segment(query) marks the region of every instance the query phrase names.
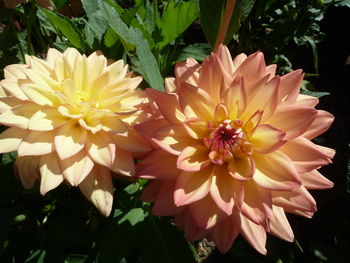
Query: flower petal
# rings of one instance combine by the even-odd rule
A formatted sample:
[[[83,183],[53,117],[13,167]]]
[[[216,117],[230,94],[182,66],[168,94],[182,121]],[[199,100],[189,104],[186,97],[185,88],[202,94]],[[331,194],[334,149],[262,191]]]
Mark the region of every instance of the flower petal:
[[[0,114],[0,123],[1,123],[8,126],[15,126],[19,128],[26,129],[28,128],[29,119],[39,110],[40,110],[40,107],[34,104],[30,103],[26,103],[15,107],[10,110],[4,112]]]
[[[56,153],[49,153],[51,154],[44,155],[40,157],[40,163],[39,163],[41,178],[40,188],[40,192],[43,196],[44,195],[49,191],[55,188],[62,183],[64,179],[63,177],[61,168],[59,164],[59,159]]]
[[[67,122],[62,126],[58,129],[54,141],[55,147],[58,155],[61,159],[65,159],[70,157],[74,155],[84,148],[84,145],[87,139],[87,131],[79,125],[77,121],[73,120]]]
[[[54,151],[54,146],[53,144],[55,133],[54,131],[47,131],[43,132],[39,131],[31,131],[24,137],[18,148],[18,156],[35,155],[42,155],[50,153]]]
[[[15,167],[17,172],[18,172],[20,180],[25,189],[29,189],[32,188],[36,180],[40,178],[39,169],[39,164],[40,158],[29,156],[26,156],[22,157],[18,157],[15,162]]]
[[[225,253],[230,249],[234,241],[237,237],[239,234],[239,228],[232,223],[231,220],[225,220],[213,228],[213,230],[210,236],[214,240],[215,244],[220,252],[224,254]]]
[[[10,127],[4,131],[0,134],[0,153],[5,153],[10,152],[17,151],[18,148],[22,140],[27,134],[27,130],[22,129],[15,127]]]
[[[42,108],[32,115],[30,119],[28,124],[28,128],[29,130],[40,131],[47,131],[52,130],[58,127],[68,120],[68,118],[61,115],[56,109],[52,108]]]
[[[175,189],[174,196],[175,206],[181,206],[186,205],[197,201],[205,197],[209,192],[211,187],[212,175],[212,170],[213,169],[209,168],[202,171],[194,173],[192,172],[182,172],[177,179]]]
[[[95,162],[104,166],[108,167],[112,167],[115,158],[116,146],[112,141],[110,137],[104,132],[98,132],[100,133],[93,134],[89,133],[88,136],[87,142],[86,144],[89,155],[92,159]]]
[[[113,184],[109,169],[99,165],[95,165],[91,172],[81,183],[79,187],[82,192],[97,208],[103,215],[107,217],[110,213],[112,208],[113,200]]]
[[[250,244],[260,253],[266,255],[267,251],[265,247],[266,243],[266,239],[267,237],[266,232],[263,226],[255,224],[244,216],[242,215],[240,216],[241,220],[241,233]]]
[[[300,174],[301,180],[304,186],[308,189],[327,189],[332,188],[334,184],[329,180],[321,174],[316,170],[312,170],[312,171],[306,173],[302,173]]]
[[[194,171],[199,171],[204,168],[208,166],[210,163],[209,156],[208,158],[209,153],[208,149],[204,146],[200,145],[196,145],[192,146],[189,146],[184,149],[179,156],[177,160],[177,168],[181,169],[181,170],[193,172]]]
[[[150,146],[145,139],[144,139],[137,133],[135,129],[131,128],[129,128],[128,132],[124,134],[119,134],[111,136],[112,139],[116,146],[128,151],[135,153],[145,153],[150,151],[151,150]]]
[[[309,128],[308,129],[303,135],[305,137],[309,139],[312,139],[318,136],[328,130],[332,123],[334,119],[334,116],[331,114],[327,112],[322,110],[318,110],[317,113],[316,117]]]
[[[111,168],[113,171],[119,174],[127,176],[134,176],[135,174],[135,167],[133,157],[131,153],[122,149],[119,147],[116,148],[116,153],[113,165]]]
[[[245,181],[250,180],[253,176],[255,172],[255,164],[253,158],[249,157],[244,157],[240,158],[234,158],[229,162],[228,167],[229,174],[236,180],[241,181]]]
[[[281,77],[280,90],[280,95],[279,93],[280,100],[284,100],[286,104],[294,104],[296,101],[299,95],[300,87],[301,89],[301,84],[304,74],[302,74],[302,70],[299,69],[289,73]]]
[[[272,234],[277,237],[287,241],[289,242],[293,242],[294,240],[294,235],[287,218],[284,211],[282,207],[274,206],[273,207],[274,218],[270,220],[269,225],[271,235]]]
[[[281,147],[285,142],[283,139],[284,138],[286,133],[270,125],[266,124],[262,124],[257,127],[252,134],[249,139],[253,144],[254,150],[260,153],[269,153],[274,151]]]
[[[90,157],[89,157],[85,151],[86,150],[83,150],[78,153],[68,158],[61,160],[60,161],[64,177],[72,186],[77,186],[86,178],[93,168],[94,164]]]
[[[152,208],[152,214],[155,216],[172,216],[182,211],[184,207],[178,207],[175,205],[173,191],[174,191],[175,183],[177,181],[168,182],[170,181],[163,183],[162,184],[157,190],[158,194],[158,197],[153,207]]]

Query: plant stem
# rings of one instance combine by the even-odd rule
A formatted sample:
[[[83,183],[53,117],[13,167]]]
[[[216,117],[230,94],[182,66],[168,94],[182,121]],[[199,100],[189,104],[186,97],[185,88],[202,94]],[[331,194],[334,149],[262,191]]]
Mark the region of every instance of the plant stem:
[[[214,52],[216,52],[220,44],[221,44],[224,42],[225,38],[230,22],[233,12],[236,1],[237,0],[228,0],[226,4],[224,15],[222,20],[221,21],[219,32],[218,34],[214,48]]]

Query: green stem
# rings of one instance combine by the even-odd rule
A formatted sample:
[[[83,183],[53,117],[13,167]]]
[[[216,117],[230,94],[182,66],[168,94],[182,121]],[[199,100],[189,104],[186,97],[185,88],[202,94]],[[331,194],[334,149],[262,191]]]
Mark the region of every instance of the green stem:
[[[22,62],[26,61],[25,60],[25,54],[23,49],[18,35],[17,30],[14,25],[13,23],[14,19],[13,14],[11,14],[9,18],[10,19],[9,23],[11,27],[12,31],[13,32],[14,32],[17,42],[18,47],[22,58]]]
[[[215,44],[214,48],[214,52],[216,52],[220,44],[221,44],[224,42],[225,38],[230,22],[233,12],[236,1],[237,0],[228,0],[226,5],[224,15],[222,20],[220,24],[220,28],[219,31]]]
[[[156,0],[154,0],[153,3],[154,23],[156,24],[159,18],[158,9],[158,1]]]

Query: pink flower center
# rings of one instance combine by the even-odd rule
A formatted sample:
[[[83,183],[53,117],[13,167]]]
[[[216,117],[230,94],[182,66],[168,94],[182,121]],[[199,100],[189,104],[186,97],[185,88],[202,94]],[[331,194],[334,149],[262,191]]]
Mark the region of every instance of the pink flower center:
[[[229,120],[225,120],[218,125],[214,125],[212,122],[208,124],[209,135],[204,139],[204,143],[206,147],[210,149],[209,157],[213,163],[221,165],[222,164],[229,161],[233,158],[237,158],[243,155],[250,155],[252,150],[252,144],[243,137],[245,137],[244,132],[242,128],[243,122],[237,119],[233,121]]]

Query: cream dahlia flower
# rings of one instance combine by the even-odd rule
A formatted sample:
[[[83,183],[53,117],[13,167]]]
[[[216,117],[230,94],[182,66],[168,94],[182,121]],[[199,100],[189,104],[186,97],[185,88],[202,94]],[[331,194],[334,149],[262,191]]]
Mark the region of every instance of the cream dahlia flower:
[[[18,156],[16,164],[20,179],[25,188],[31,188],[36,179],[41,179],[40,190],[43,195],[60,184],[65,180],[72,186],[78,186],[85,196],[105,215],[109,215],[112,207],[113,195],[112,172],[128,176],[134,175],[135,168],[133,158],[134,154],[141,154],[150,150],[148,143],[137,134],[133,126],[144,119],[146,115],[140,108],[145,98],[143,91],[136,89],[142,79],[141,77],[132,77],[122,60],[109,64],[104,56],[95,52],[88,57],[82,55],[75,49],[69,48],[63,54],[54,49],[49,49],[46,60],[28,56],[24,65],[9,65],[4,69],[5,77],[1,82],[2,91],[0,101],[0,124],[11,126],[0,135],[0,153],[18,151]]]
[[[202,65],[189,58],[186,63],[178,63],[175,69],[176,78],[167,79],[166,85],[167,93],[147,89],[150,99],[155,101],[163,117],[140,125],[137,129],[146,137],[150,138],[155,149],[138,167],[139,175],[144,178],[153,179],[145,190],[142,197],[146,201],[154,201],[153,214],[159,216],[175,216],[175,223],[184,230],[188,240],[192,241],[204,237],[214,240],[220,251],[225,252],[230,248],[237,235],[241,234],[259,252],[265,254],[266,232],[288,241],[293,241],[294,236],[285,214],[286,212],[311,217],[316,210],[316,202],[307,190],[329,188],[334,185],[316,170],[330,162],[335,152],[331,149],[314,144],[311,140],[328,129],[333,120],[333,116],[327,112],[313,108],[318,102],[317,98],[299,94],[303,74],[298,70],[281,77],[275,75],[276,65],[266,66],[262,52],[258,52],[249,56],[240,53],[233,61],[226,46],[220,46],[217,53],[213,53]]]

